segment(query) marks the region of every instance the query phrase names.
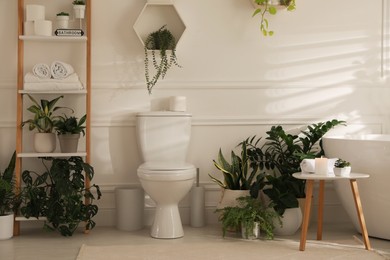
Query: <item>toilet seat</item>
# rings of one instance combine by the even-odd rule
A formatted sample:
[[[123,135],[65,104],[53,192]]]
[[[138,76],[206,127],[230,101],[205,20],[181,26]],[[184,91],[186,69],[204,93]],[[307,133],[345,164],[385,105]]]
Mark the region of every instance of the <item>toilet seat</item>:
[[[174,181],[187,180],[195,178],[196,174],[196,169],[194,165],[187,163],[174,164],[170,163],[152,163],[148,162],[150,163],[145,163],[139,166],[137,170],[137,174],[139,178],[146,180],[161,181]]]

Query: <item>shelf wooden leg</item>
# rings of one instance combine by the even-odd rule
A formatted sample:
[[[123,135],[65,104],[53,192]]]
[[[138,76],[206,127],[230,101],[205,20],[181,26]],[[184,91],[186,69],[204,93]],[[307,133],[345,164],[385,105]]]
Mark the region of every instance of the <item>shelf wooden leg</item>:
[[[308,227],[310,216],[310,212],[312,199],[313,189],[314,180],[307,180],[306,183],[306,197],[304,213],[302,226],[300,242],[299,250],[304,252],[305,248],[307,235]]]
[[[357,184],[356,179],[351,179],[350,182],[353,195],[357,212],[357,213],[359,220],[363,238],[366,250],[371,250],[371,247],[369,239],[367,230],[361,202]]]
[[[323,221],[323,217],[324,199],[324,192],[325,182],[324,180],[320,180],[319,193],[319,199],[318,212],[318,216],[317,235],[317,240],[322,240]]]

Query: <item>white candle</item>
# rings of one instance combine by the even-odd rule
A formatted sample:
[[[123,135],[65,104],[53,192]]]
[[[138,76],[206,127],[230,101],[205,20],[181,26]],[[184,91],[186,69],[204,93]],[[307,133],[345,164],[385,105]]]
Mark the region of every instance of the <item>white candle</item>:
[[[327,175],[328,173],[328,159],[326,158],[320,157],[322,158],[315,158],[315,174],[323,175]]]

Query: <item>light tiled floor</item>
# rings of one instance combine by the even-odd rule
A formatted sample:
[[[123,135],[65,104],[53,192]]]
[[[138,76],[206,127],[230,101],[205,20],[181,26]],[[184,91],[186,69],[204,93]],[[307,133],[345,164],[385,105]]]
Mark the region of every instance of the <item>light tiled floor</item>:
[[[78,232],[72,237],[68,238],[62,237],[57,233],[48,233],[39,229],[26,229],[22,230],[22,234],[9,240],[0,241],[0,260],[14,260],[37,259],[41,260],[52,259],[60,260],[65,259],[75,259],[82,244],[93,245],[103,245],[150,244],[150,245],[157,244],[162,240],[150,238],[148,227],[141,230],[130,232],[120,231],[112,227],[97,227],[89,234],[85,234]],[[191,243],[199,241],[213,243],[216,237],[222,236],[221,228],[217,225],[214,225],[201,228],[184,227],[185,237],[178,239],[180,243]],[[361,238],[349,224],[341,225],[336,225],[324,224],[323,240],[337,241],[346,241],[355,242],[354,236]],[[370,238],[370,242],[375,250],[379,250],[385,254],[384,259],[390,259],[390,241]],[[315,225],[311,224],[309,232],[308,239],[315,239]],[[299,231],[293,236],[283,238],[299,241]],[[275,252],[276,257],[279,252]]]

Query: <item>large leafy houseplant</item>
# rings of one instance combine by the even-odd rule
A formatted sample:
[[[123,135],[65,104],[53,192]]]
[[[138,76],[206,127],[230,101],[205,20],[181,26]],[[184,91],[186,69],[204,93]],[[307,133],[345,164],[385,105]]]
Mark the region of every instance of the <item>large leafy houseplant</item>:
[[[6,169],[2,173],[0,170],[0,216],[4,216],[13,213],[17,207],[17,196],[15,193],[14,179],[14,175],[16,156],[16,152],[14,152],[12,156]]]
[[[153,88],[157,82],[161,77],[163,80],[167,72],[173,65],[180,67],[181,66],[177,63],[176,50],[176,42],[175,38],[171,32],[166,28],[166,24],[159,29],[149,34],[146,39],[144,43],[145,59],[144,58],[145,68],[145,76],[147,87],[149,94],[151,94]],[[152,65],[155,70],[155,74],[151,77],[150,67],[151,67],[149,59],[149,50],[152,55]],[[157,52],[160,55],[157,58]]]
[[[260,16],[260,29],[263,35],[266,36],[271,36],[275,33],[273,32],[275,31],[269,30],[269,22],[267,18],[267,15],[275,15],[277,12],[277,4],[278,5],[281,6],[285,6],[286,7],[288,11],[292,11],[296,9],[295,0],[277,0],[279,1],[271,0],[252,0],[256,5],[256,9],[252,15],[253,17],[256,16]],[[277,2],[276,6],[274,3]]]
[[[94,174],[94,170],[92,166],[84,162],[81,157],[71,157],[67,159],[45,157],[41,159],[45,170],[41,175],[33,171],[25,170],[22,174],[22,179],[25,184],[23,191],[23,204],[21,208],[21,213],[26,217],[46,217],[45,227],[51,230],[57,230],[64,236],[71,236],[77,228],[81,222],[85,222],[87,231],[94,228],[96,224],[92,219],[98,212],[98,206],[92,203],[95,197],[91,190],[85,187],[85,178],[92,180]],[[97,199],[101,197],[100,187],[94,184],[91,188],[96,189]]]
[[[237,198],[238,206],[230,207],[225,207],[216,211],[221,213],[219,220],[221,221],[222,225],[223,232],[223,236],[225,236],[227,230],[235,227],[237,231],[242,227],[244,227],[244,233],[247,239],[250,232],[254,229],[255,223],[259,223],[261,230],[265,232],[265,237],[268,239],[273,239],[274,236],[273,231],[275,227],[275,219],[278,219],[280,224],[280,217],[276,212],[272,210],[272,204],[267,205],[261,202],[261,200],[254,198],[250,196],[246,196]]]
[[[265,143],[260,146],[259,142],[260,138],[256,140],[252,138],[247,140],[248,154],[252,164],[257,164],[260,169],[268,172],[267,183],[271,185],[275,185],[275,190],[264,190],[264,192],[273,197],[277,206],[276,210],[280,212],[287,208],[292,207],[297,204],[296,198],[305,198],[305,181],[292,177],[293,173],[301,171],[300,164],[303,159],[321,157],[324,153],[321,138],[330,130],[336,126],[345,124],[346,122],[334,119],[329,121],[316,123],[309,125],[299,134],[291,134],[286,132],[281,125],[272,126],[270,130],[266,132],[267,134]],[[251,193],[255,194],[260,191],[254,188]]]

